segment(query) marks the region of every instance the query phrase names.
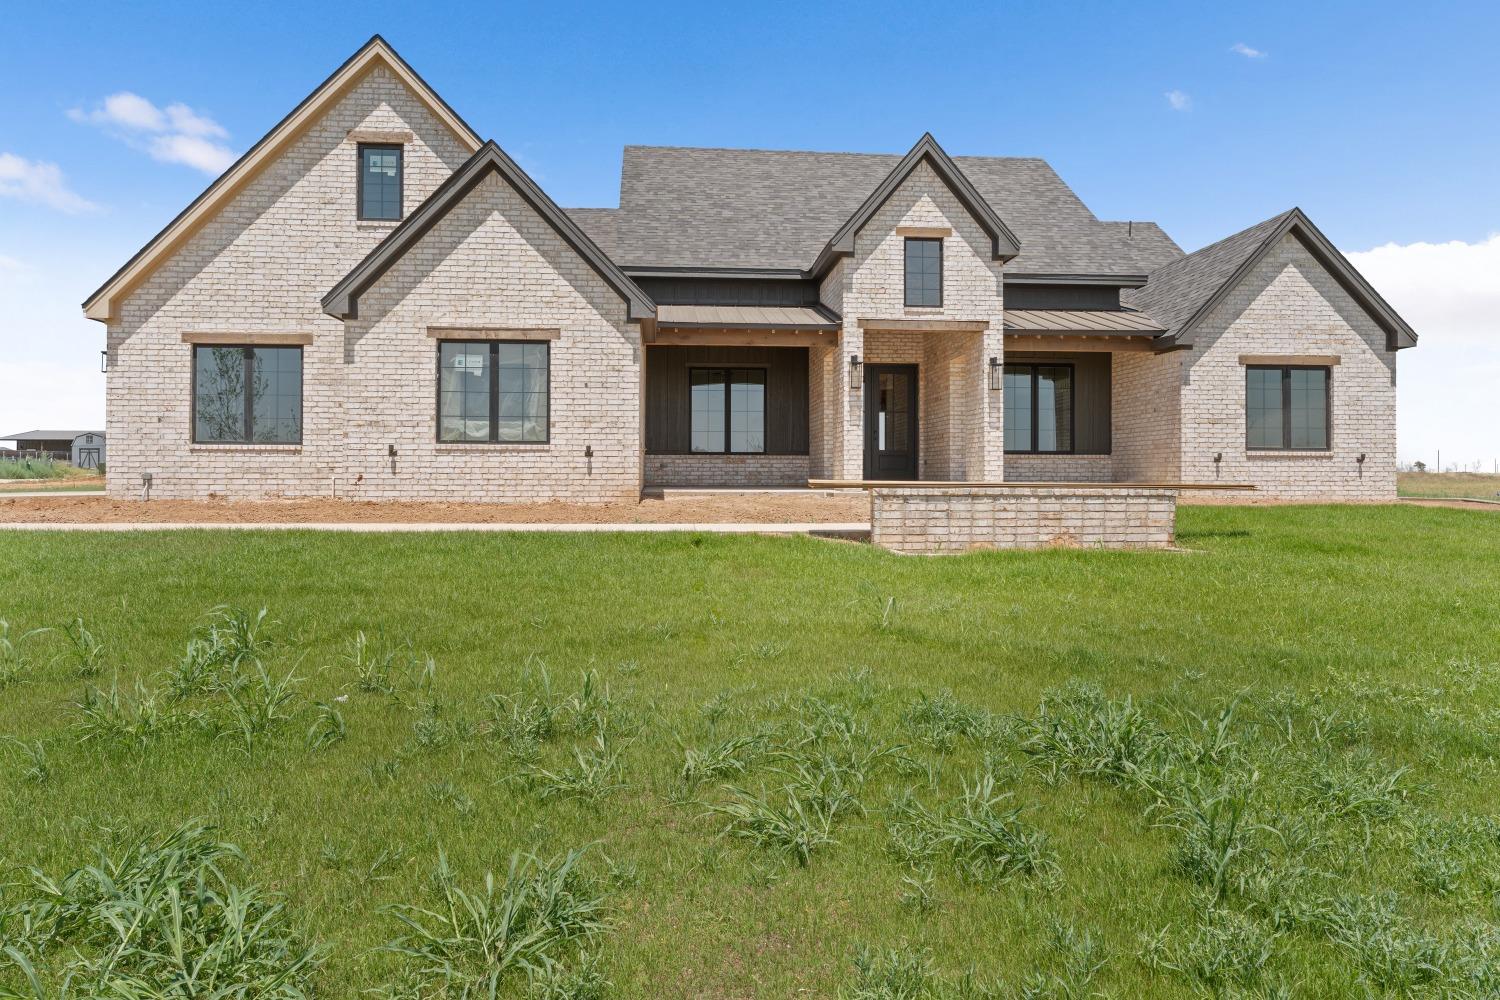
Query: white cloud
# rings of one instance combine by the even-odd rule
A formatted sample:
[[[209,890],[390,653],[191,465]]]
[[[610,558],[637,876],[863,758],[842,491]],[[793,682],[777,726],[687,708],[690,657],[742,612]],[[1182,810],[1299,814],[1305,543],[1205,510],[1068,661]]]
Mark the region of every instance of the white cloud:
[[[1250,59],[1262,59],[1267,57],[1268,53],[1263,50],[1259,50],[1248,45],[1242,42],[1237,42],[1231,46],[1230,51]]]
[[[68,186],[59,167],[53,163],[29,160],[12,153],[0,153],[0,197],[8,197],[27,202],[42,204],[70,214],[75,214],[95,210],[98,206],[72,191]]]
[[[228,138],[228,132],[214,120],[179,101],[160,108],[147,99],[130,92],[120,92],[108,96],[93,110],[75,108],[68,111],[68,116],[75,121],[100,127],[135,148],[142,149],[158,161],[184,164],[216,176],[234,161],[234,153],[219,140]]]
[[[1180,90],[1174,89],[1164,93],[1170,107],[1176,111],[1183,112],[1191,110],[1192,106],[1192,98],[1186,93]]]
[[[1398,410],[1400,455],[1406,461],[1420,459],[1432,465],[1441,449],[1443,465],[1481,463],[1487,471],[1500,456],[1500,420],[1495,417],[1495,387],[1500,384],[1500,236],[1500,232],[1478,242],[1390,244],[1347,255],[1351,262],[1419,334],[1419,345],[1398,355]]]

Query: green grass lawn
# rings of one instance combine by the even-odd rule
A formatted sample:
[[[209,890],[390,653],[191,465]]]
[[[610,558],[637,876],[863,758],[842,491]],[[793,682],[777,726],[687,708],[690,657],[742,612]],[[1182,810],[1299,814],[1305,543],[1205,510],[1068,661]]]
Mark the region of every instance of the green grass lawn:
[[[1497,995],[1500,979],[1500,519],[1483,512],[1401,507],[1184,507],[1177,553],[987,553],[945,558],[898,557],[858,544],[729,536],[236,533],[31,534],[0,537],[0,736],[0,821],[0,995],[61,997],[56,979],[74,965],[83,995],[208,996],[164,986],[177,957],[255,984],[254,997],[452,997],[496,967],[498,996],[957,998],[961,997]],[[217,605],[270,612],[254,635],[205,614]],[[102,858],[113,874],[65,876]]]
[[[60,462],[47,458],[26,458],[22,459],[0,458],[0,481],[23,480],[58,480],[67,478],[98,475],[98,471],[79,469],[66,462]]]

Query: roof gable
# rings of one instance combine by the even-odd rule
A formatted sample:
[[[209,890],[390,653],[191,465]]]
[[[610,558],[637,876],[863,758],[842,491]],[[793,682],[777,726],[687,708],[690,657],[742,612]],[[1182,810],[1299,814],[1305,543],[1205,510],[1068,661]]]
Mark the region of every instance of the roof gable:
[[[657,311],[654,303],[600,248],[566,212],[557,206],[496,143],[488,141],[321,299],[325,313],[340,319],[357,318],[359,295],[367,289],[490,173],[498,173],[627,303],[629,321],[654,321]]]
[[[1398,350],[1416,346],[1417,334],[1386,302],[1299,208],[1294,208],[1178,259],[1151,273],[1146,286],[1128,297],[1131,304],[1147,311],[1168,330],[1159,341],[1163,347],[1186,347],[1191,345],[1198,326],[1287,234],[1293,235],[1387,334],[1387,349]]]
[[[811,271],[815,277],[825,272],[837,257],[853,256],[856,235],[922,163],[926,162],[935,173],[991,238],[993,260],[1009,260],[1021,252],[1019,240],[938,143],[930,133],[925,133],[835,233],[813,263]]]
[[[903,159],[902,155],[673,147],[626,146],[623,157],[619,206],[610,255],[629,271],[786,271],[804,277],[829,240]],[[1062,281],[1080,275],[1114,277],[1121,284],[1142,284],[1153,265],[1142,261],[1138,243],[1125,238],[1126,228],[1102,223],[1044,160],[1035,158],[956,156],[951,160],[1023,245],[1022,253],[1006,265],[1007,281],[1023,275]]]
[[[377,66],[390,70],[470,151],[479,149],[482,143],[477,134],[399,55],[381,36],[374,36],[338,68],[221,175],[82,304],[86,317],[107,322],[114,314],[116,301],[147,277],[177,247],[216,215],[219,209],[267,166],[327,110]]]

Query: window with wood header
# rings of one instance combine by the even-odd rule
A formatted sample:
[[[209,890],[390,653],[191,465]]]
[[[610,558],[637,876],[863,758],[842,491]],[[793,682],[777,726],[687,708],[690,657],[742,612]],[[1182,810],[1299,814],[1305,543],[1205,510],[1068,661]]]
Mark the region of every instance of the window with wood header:
[[[765,449],[765,403],[766,371],[762,368],[693,368],[690,372],[690,417],[691,449],[692,453],[763,453]]]
[[[1004,370],[1003,405],[1004,447],[1008,453],[1068,454],[1074,451],[1074,367],[1069,364],[1021,364],[1007,363]]]
[[[943,303],[943,242],[941,238],[910,237],[905,240],[905,305],[911,307],[940,307]]]
[[[302,347],[288,347],[195,345],[193,349],[193,441],[197,443],[266,444],[298,444],[302,438]]]
[[[403,183],[403,147],[396,144],[359,144],[358,149],[359,167],[357,193],[359,219],[379,221],[402,219]]]
[[[1252,450],[1325,450],[1329,448],[1330,368],[1320,366],[1256,366],[1246,367],[1246,447]]]
[[[550,434],[549,345],[546,341],[439,341],[438,414],[438,441],[446,443],[548,443]]]

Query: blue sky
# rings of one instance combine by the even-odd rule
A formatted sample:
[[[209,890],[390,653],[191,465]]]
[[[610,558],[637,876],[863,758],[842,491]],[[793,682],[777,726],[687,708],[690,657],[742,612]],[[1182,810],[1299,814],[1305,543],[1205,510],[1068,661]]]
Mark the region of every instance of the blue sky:
[[[1157,220],[1188,250],[1299,204],[1423,333],[1423,346],[1401,356],[1402,455],[1487,462],[1500,457],[1500,431],[1487,386],[1500,379],[1500,238],[1500,74],[1493,56],[1500,4],[1304,3],[1205,4],[826,4],[537,5],[291,4],[13,5],[0,44],[0,428],[100,422],[103,384],[96,371],[103,327],[80,318],[77,303],[210,182],[214,171],[257,139],[371,34],[381,32],[482,135],[497,139],[563,206],[615,204],[621,145],[639,143],[902,152],[927,129],[952,153],[1044,156],[1102,218]]]

